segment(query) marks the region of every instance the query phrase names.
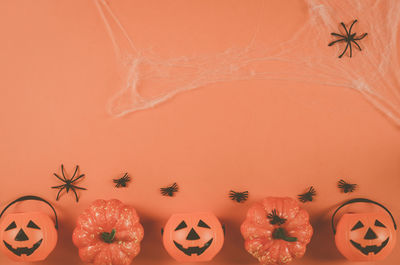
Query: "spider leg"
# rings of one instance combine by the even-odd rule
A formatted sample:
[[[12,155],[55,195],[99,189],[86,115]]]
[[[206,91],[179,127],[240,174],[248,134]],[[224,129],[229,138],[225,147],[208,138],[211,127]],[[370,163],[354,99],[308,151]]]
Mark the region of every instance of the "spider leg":
[[[332,41],[332,42],[328,44],[328,46],[332,46],[334,44],[338,42],[345,41],[347,40],[345,39],[337,39],[339,40]]]
[[[348,42],[343,52],[342,51],[342,55],[341,53],[338,58],[342,58],[342,57],[345,53],[347,50],[349,46],[349,44]]]
[[[344,23],[342,21],[341,24],[344,29],[345,29],[346,35],[347,36],[349,36],[350,35]]]
[[[72,175],[71,182],[72,182],[78,170],[79,166],[80,165],[77,165],[74,172],[73,177]]]
[[[81,178],[85,176],[85,174],[83,174],[77,177],[77,178],[73,180],[71,178],[71,183],[73,183]]]
[[[52,174],[57,177],[57,178],[63,182],[65,182],[65,180],[63,179],[55,173]]]
[[[347,43],[349,44],[350,52],[350,59],[352,56],[352,47],[351,42]]]
[[[364,33],[364,34],[358,37],[353,39],[354,40],[360,40],[367,36],[368,34],[369,33]]]
[[[76,198],[76,202],[80,201],[79,200],[78,196],[74,188],[71,188],[71,189],[74,193]]]
[[[331,35],[334,36],[345,38],[346,38],[346,36],[336,33],[332,32]]]
[[[358,43],[356,41],[352,40],[353,43],[357,46],[360,51],[362,50]]]
[[[73,185],[71,185],[71,189],[76,188],[74,189],[86,190],[88,189],[81,187],[80,187]]]
[[[64,169],[64,167],[62,163],[61,166],[62,175],[65,181],[66,180],[67,180],[65,176]]]
[[[62,185],[56,186],[52,186],[51,188],[55,189],[60,188],[67,185],[63,184]]]
[[[347,34],[351,35],[351,31],[353,26],[357,21],[357,20],[358,19],[354,20],[349,29],[349,33]]]
[[[61,188],[57,194],[56,200],[58,201],[59,200],[59,196],[61,192],[65,187],[65,186]]]

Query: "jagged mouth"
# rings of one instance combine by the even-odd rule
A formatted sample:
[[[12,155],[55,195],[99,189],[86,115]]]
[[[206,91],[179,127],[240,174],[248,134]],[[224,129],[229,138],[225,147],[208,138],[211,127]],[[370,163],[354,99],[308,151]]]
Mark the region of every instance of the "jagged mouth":
[[[361,244],[354,242],[356,241],[350,240],[350,241],[355,248],[356,248],[365,255],[369,255],[367,254],[372,253],[376,254],[380,252],[388,243],[389,241],[389,236],[385,241],[384,240],[380,246],[374,245],[367,245],[366,247],[362,247]]]
[[[175,241],[173,241],[176,247],[180,250],[185,254],[189,256],[193,255],[191,254],[201,255],[204,251],[208,249],[211,244],[213,240],[214,239],[210,239],[209,241],[205,243],[202,247],[191,247],[185,248],[180,244]]]
[[[43,240],[44,239],[40,239],[39,241],[34,244],[31,248],[23,247],[18,248],[14,248],[9,244],[5,241],[3,240],[4,243],[7,248],[8,249],[13,253],[18,256],[21,256],[22,254],[26,254],[24,255],[29,256],[35,252],[41,244]]]

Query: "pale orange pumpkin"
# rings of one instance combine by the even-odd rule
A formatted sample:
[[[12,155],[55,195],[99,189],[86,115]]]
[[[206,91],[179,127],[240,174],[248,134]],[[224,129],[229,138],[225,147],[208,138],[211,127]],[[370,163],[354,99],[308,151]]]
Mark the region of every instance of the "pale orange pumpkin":
[[[127,205],[116,199],[106,200],[99,199],[94,201],[79,217],[75,228],[72,237],[74,245],[79,249],[79,255],[82,261],[99,265],[129,265],[132,261],[140,252],[140,243],[144,235],[143,227],[139,221],[139,217],[133,207]]]

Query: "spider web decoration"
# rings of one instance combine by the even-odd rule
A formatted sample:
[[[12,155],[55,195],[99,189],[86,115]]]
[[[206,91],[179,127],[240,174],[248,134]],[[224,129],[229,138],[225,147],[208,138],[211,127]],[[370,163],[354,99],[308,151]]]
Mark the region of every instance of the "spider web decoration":
[[[262,25],[268,22],[268,17],[259,16],[258,30],[247,46],[239,48],[228,47],[219,53],[208,55],[192,55],[162,58],[137,47],[114,12],[105,0],[94,0],[107,31],[111,39],[125,79],[123,86],[109,99],[108,110],[113,117],[120,117],[132,112],[152,107],[171,98],[178,93],[215,83],[240,80],[263,79],[294,80],[333,86],[350,88],[362,94],[366,99],[398,125],[400,125],[400,69],[397,40],[400,17],[400,1],[396,0],[304,0],[307,6],[308,14],[307,20],[290,39],[284,40],[274,47],[265,46],[256,37],[262,30]],[[335,40],[329,33],[345,34],[341,21],[349,28],[354,20],[359,20],[353,27],[353,31],[362,34],[368,31],[368,36],[359,42],[362,52],[353,53],[352,58],[345,54],[340,60],[336,57],[345,49],[346,43],[342,42],[332,47],[327,45]],[[268,0],[260,0],[260,9],[268,7]],[[122,40],[129,43],[129,48],[122,48]]]

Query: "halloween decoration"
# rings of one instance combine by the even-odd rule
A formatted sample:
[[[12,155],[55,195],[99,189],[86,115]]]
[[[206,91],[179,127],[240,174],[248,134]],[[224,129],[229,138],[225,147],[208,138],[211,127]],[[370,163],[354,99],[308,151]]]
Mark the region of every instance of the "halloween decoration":
[[[231,190],[229,194],[229,197],[230,199],[239,203],[244,202],[248,199],[248,191],[240,192],[236,192],[232,190]]]
[[[348,183],[342,179],[338,181],[338,188],[342,190],[342,192],[346,193],[350,193],[355,191],[357,187],[357,184],[352,184]]]
[[[383,260],[390,254],[394,247],[396,242],[396,231],[397,227],[393,217],[389,210],[381,204],[371,200],[362,198],[356,198],[346,202],[337,208],[332,216],[332,227],[335,237],[335,241],[337,248],[341,254],[349,260],[354,261],[372,261]],[[378,212],[350,213],[345,213],[339,220],[335,230],[334,222],[335,214],[343,207],[354,203],[369,203],[374,204],[382,208],[386,213],[382,211]]]
[[[86,190],[88,189],[80,187],[79,187],[74,184],[83,177],[86,175],[82,174],[76,177],[79,167],[78,164],[76,167],[73,175],[71,179],[67,179],[64,172],[64,167],[62,163],[61,167],[62,175],[63,179],[55,173],[53,175],[66,184],[50,187],[54,189],[59,189],[59,191],[57,194],[56,200],[58,201],[60,196],[61,192],[65,189],[67,193],[71,190],[74,192],[76,198],[76,202],[80,201],[79,200],[77,193],[75,189]]]
[[[311,186],[307,192],[299,195],[298,196],[299,201],[303,203],[309,202],[313,201],[313,198],[316,194],[316,192],[313,186]]]
[[[109,200],[95,200],[79,217],[75,228],[72,237],[74,245],[79,249],[79,255],[82,261],[89,263],[93,263],[96,265],[111,265],[130,264],[133,259],[140,251],[140,243],[143,238],[144,233],[143,228],[139,221],[139,218],[134,208],[124,204],[120,201],[115,199]]]
[[[173,197],[175,193],[179,191],[179,185],[178,187],[177,183],[173,183],[172,185],[166,187],[160,188],[160,191],[163,196],[166,196]]]
[[[114,11],[112,1],[94,0],[95,4],[113,46],[123,80],[122,85],[109,99],[107,111],[114,117],[120,117],[136,111],[151,108],[183,92],[213,84],[243,80],[294,80],[350,88],[357,92],[398,125],[400,125],[400,102],[398,98],[400,78],[398,71],[400,64],[398,57],[398,36],[400,21],[400,1],[374,0],[351,1],[347,0],[322,1],[304,0],[304,10],[308,15],[304,22],[298,25],[297,31],[288,38],[277,39],[276,44],[262,41],[269,37],[270,32],[263,27],[264,16],[269,6],[269,1],[259,1],[259,6],[253,14],[254,26],[248,33],[248,42],[230,43],[217,53],[208,53],[200,50],[189,54],[176,53],[168,54],[154,54],[136,42],[136,36],[130,35],[118,13]],[[358,36],[354,35],[354,17],[364,22],[362,28],[375,38],[368,38],[368,52],[351,60],[338,63],[338,59],[320,46],[327,40],[326,29],[338,29],[338,17],[353,22],[353,28],[348,32],[338,32],[336,40],[347,47],[343,52],[354,48],[365,34]],[[224,99],[230,95],[226,92]],[[193,36],[199,33],[194,31]],[[199,19],[204,16],[199,14]]]
[[[118,188],[122,187],[126,187],[128,182],[130,182],[131,178],[128,175],[128,173],[125,173],[124,176],[118,179],[113,179],[113,181],[116,185],[114,186]]]
[[[352,44],[356,45],[356,46],[360,51],[362,50],[358,43],[355,41],[357,41],[361,40],[369,34],[365,33],[358,37],[356,37],[356,33],[351,33],[353,26],[358,21],[354,19],[348,31],[343,21],[341,24],[345,31],[345,35],[337,34],[339,33],[333,33],[333,31],[330,35],[335,36],[340,38],[328,44],[328,46],[331,46],[336,43],[341,42],[346,42],[346,46],[344,50],[338,57],[338,58],[342,58],[343,54],[344,55],[348,48],[349,48],[349,56],[352,57]]]
[[[0,249],[6,256],[15,261],[33,262],[45,260],[55,247],[57,243],[57,235],[58,223],[56,211],[50,203],[39,197],[30,195],[21,197],[8,204],[0,214],[0,237],[1,238]],[[41,212],[28,212],[10,213],[4,216],[3,215],[10,206],[18,202],[28,201],[26,200],[34,200],[43,202],[50,206],[54,213],[55,217],[55,225],[51,218],[46,214]]]
[[[294,199],[286,197],[268,197],[256,203],[248,210],[246,218],[241,227],[241,233],[245,241],[245,249],[260,261],[263,265],[276,264],[285,264],[296,258],[302,257],[306,250],[306,245],[309,243],[313,233],[313,229],[309,221],[309,215],[305,210],[301,209],[298,202]]]
[[[172,215],[167,222],[163,230],[163,244],[169,255],[178,261],[183,262],[187,262],[210,261],[222,248],[224,241],[224,232],[221,224],[215,215],[209,212],[199,213],[176,214]]]

